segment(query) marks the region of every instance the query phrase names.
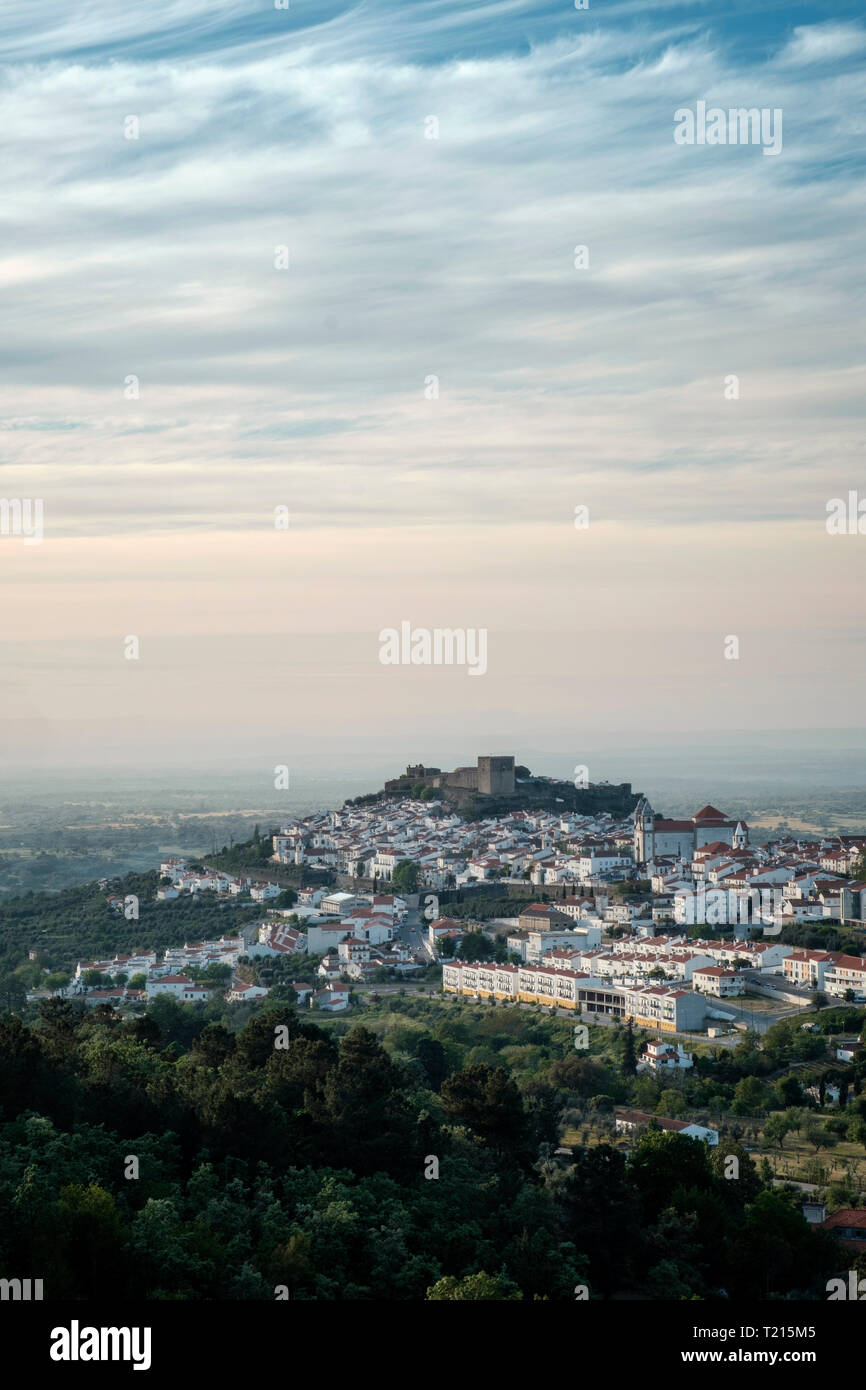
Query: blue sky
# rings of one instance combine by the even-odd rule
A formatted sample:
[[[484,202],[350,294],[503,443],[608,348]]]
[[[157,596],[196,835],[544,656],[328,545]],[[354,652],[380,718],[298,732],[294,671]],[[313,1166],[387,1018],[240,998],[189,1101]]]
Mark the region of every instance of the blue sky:
[[[220,744],[252,691],[266,728],[291,720],[325,746],[351,688],[359,731],[402,730],[408,742],[490,723],[536,742],[539,729],[668,727],[673,714],[693,728],[861,725],[864,688],[862,585],[866,538],[826,535],[826,500],[866,486],[862,459],[863,71],[866,31],[855,6],[594,3],[584,12],[562,3],[292,3],[289,11],[237,0],[157,0],[138,6],[7,0],[0,17],[0,113],[7,189],[0,212],[0,290],[3,296],[0,474],[4,496],[44,498],[47,538],[38,548],[0,537],[5,640],[16,643],[4,710],[21,747],[96,745],[109,718],[142,759],[195,731]],[[417,624],[490,628],[489,675],[468,683],[454,672],[382,669],[375,635],[405,618]],[[782,110],[783,150],[675,145],[674,111],[697,102]],[[162,657],[131,672],[117,657],[128,632]],[[270,672],[285,643],[298,653],[304,677]],[[224,658],[241,637],[248,642],[242,673]],[[741,636],[741,660],[722,660],[723,637]],[[290,508],[290,533],[274,533],[275,506]],[[574,531],[575,505],[590,506],[590,530]],[[589,247],[589,266],[575,268],[575,246]],[[739,399],[724,396],[729,375],[739,378]]]
[[[523,55],[532,47],[572,33],[575,21],[586,27],[625,30],[651,23],[659,32],[712,33],[725,50],[742,62],[760,64],[787,41],[796,28],[813,29],[819,24],[859,22],[863,8],[852,0],[817,7],[780,0],[758,6],[746,0],[724,5],[681,0],[649,6],[638,0],[590,4],[587,10],[577,14],[560,0],[494,0],[490,3],[403,3],[399,0],[367,0],[359,5],[334,0],[293,0],[284,12],[261,0],[157,0],[145,7],[120,7],[107,0],[65,8],[23,0],[8,0],[3,18],[4,51],[8,56],[38,60],[60,57],[84,61],[198,59],[221,52],[274,44],[276,22],[280,33],[330,44],[353,39],[355,51],[393,52],[410,61],[436,63],[508,54]]]

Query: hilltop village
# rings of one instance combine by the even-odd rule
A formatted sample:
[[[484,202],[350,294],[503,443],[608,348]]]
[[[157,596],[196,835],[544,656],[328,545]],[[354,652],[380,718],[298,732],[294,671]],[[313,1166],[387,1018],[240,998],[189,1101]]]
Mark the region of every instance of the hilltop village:
[[[385,785],[383,794],[286,822],[270,836],[273,879],[170,858],[160,864],[159,903],[197,895],[260,903],[265,913],[233,937],[189,943],[169,950],[79,962],[71,988],[92,1004],[142,1002],[165,992],[188,1004],[206,998],[219,979],[230,1002],[261,1000],[269,990],[255,964],[270,956],[315,962],[314,982],[293,981],[300,1000],[331,1012],[347,1009],[352,982],[430,976],[429,967],[440,965],[443,994],[538,1005],[635,1023],[662,1032],[720,1031],[719,1025],[739,1021],[729,1002],[752,991],[800,1004],[810,992],[848,1001],[866,1000],[866,966],[861,955],[839,950],[797,950],[788,928],[834,923],[851,935],[866,929],[866,884],[854,872],[866,849],[866,836],[779,840],[752,847],[747,823],[707,803],[685,819],[666,819],[638,795],[628,816],[599,811],[519,809],[467,819],[443,795],[450,784],[484,799],[511,795],[517,786],[513,758],[502,757],[448,774],[419,764]],[[287,871],[300,886],[288,895],[276,878]],[[122,912],[122,898],[108,898]]]

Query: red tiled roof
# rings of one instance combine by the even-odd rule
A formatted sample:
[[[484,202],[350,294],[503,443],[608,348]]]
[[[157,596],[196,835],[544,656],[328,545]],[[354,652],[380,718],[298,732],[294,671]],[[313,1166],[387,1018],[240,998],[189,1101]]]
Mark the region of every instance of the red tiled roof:
[[[830,1216],[822,1223],[825,1228],[855,1228],[863,1231],[863,1239],[866,1239],[866,1209],[841,1209]]]

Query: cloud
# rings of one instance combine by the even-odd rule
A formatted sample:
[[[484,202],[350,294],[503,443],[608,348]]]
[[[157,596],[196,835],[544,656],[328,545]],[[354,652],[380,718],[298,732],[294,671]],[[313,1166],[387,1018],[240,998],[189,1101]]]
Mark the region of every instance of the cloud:
[[[792,37],[779,56],[779,65],[795,67],[835,61],[857,56],[866,49],[866,31],[859,25],[852,23],[845,24],[829,21],[821,24],[795,27]]]
[[[43,7],[11,2],[1,19],[8,64],[0,90],[8,190],[3,208],[0,481],[4,496],[45,498],[47,543],[16,555],[16,631],[40,631],[49,553],[53,609],[69,632],[98,625],[99,556],[112,585],[112,623],[144,602],[152,632],[201,627],[213,602],[227,633],[243,628],[252,607],[263,632],[281,630],[288,610],[269,547],[276,504],[293,514],[289,553],[304,556],[292,618],[335,632],[358,595],[357,620],[385,626],[396,581],[388,560],[429,576],[453,563],[458,532],[462,589],[494,607],[500,626],[574,620],[584,594],[606,609],[610,647],[623,640],[652,576],[645,622],[700,624],[727,601],[724,574],[741,569],[740,546],[773,552],[782,579],[773,594],[774,621],[793,630],[803,610],[844,612],[858,580],[856,548],[840,543],[825,563],[824,504],[861,476],[855,281],[863,261],[862,135],[854,120],[858,75],[816,62],[855,54],[863,31],[840,21],[782,31],[744,56],[705,6],[613,7],[603,17],[538,3],[293,6],[289,14],[227,2],[165,0],[146,6]],[[752,147],[677,147],[673,111],[702,98],[715,105],[783,108],[784,151],[774,160]],[[576,540],[571,520],[576,503],[589,505],[599,540],[591,577],[571,550],[546,584],[545,557]],[[172,585],[148,584],[185,545],[197,564]],[[819,579],[804,598],[798,554],[806,536]],[[232,553],[244,598],[235,603],[220,557]],[[813,669],[831,669],[830,647],[810,647]],[[723,394],[731,373],[740,379],[738,401]],[[577,245],[589,247],[589,266],[574,268]],[[138,139],[125,139],[126,117],[138,118]]]

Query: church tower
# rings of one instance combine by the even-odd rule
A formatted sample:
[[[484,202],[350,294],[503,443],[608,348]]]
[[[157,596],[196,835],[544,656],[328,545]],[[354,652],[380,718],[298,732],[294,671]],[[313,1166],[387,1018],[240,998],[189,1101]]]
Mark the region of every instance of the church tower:
[[[732,843],[732,848],[745,849],[748,845],[748,830],[744,822],[738,821],[733,834]]]
[[[654,857],[654,816],[652,808],[645,797],[641,797],[633,813],[634,831],[634,854],[636,863],[647,863]]]

